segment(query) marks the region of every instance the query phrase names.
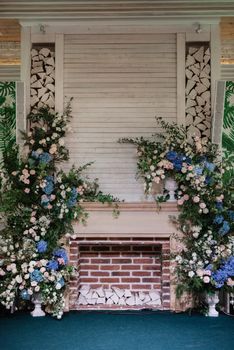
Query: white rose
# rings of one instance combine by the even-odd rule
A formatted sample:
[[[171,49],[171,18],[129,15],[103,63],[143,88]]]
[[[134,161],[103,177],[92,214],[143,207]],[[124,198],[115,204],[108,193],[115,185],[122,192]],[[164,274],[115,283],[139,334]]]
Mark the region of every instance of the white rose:
[[[191,279],[195,274],[193,271],[189,271],[188,275]]]
[[[58,141],[58,142],[60,146],[64,146],[65,143],[63,138],[60,138]]]
[[[23,280],[21,275],[17,275],[15,279],[16,279],[16,282],[20,284],[20,282],[21,284]]]

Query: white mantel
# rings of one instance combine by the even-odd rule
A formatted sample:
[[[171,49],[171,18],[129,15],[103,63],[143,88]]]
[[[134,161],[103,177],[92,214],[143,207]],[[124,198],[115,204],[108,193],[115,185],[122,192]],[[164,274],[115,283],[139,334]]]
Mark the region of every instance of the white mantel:
[[[135,237],[149,237],[168,238],[177,231],[170,219],[170,216],[178,216],[178,211],[176,203],[163,203],[159,209],[155,203],[141,202],[143,203],[118,203],[119,216],[116,219],[113,214],[113,207],[106,205],[108,204],[92,203],[88,203],[84,205],[89,215],[86,226],[74,223],[74,232],[79,235],[82,235],[86,237]]]

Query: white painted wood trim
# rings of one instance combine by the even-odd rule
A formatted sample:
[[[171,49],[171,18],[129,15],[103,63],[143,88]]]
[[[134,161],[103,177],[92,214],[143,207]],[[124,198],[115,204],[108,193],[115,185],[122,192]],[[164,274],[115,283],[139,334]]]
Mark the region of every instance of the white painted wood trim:
[[[214,115],[215,101],[216,87],[217,81],[221,79],[221,65],[220,63],[221,59],[221,55],[220,34],[220,26],[217,24],[213,24],[215,25],[211,25],[211,38],[210,42],[211,56],[211,113],[212,117]]]
[[[186,42],[209,42],[210,40],[210,33],[209,29],[207,32],[207,27],[205,30],[202,25],[201,30],[201,32],[200,33],[196,33],[195,30],[191,33],[192,32],[186,32]]]
[[[177,33],[177,123],[180,124],[185,124],[185,33]]]
[[[63,77],[64,57],[64,35],[62,34],[56,34],[55,39],[55,108],[56,112],[61,113],[63,113],[64,105],[64,103],[63,98],[64,100],[63,91]]]
[[[39,33],[40,34],[34,33],[32,33],[31,36],[32,40],[31,38],[32,43],[51,43],[55,42],[55,34],[53,33],[46,34],[48,33],[43,34]]]
[[[113,207],[107,204],[93,203],[84,203],[83,206],[87,211],[89,215],[86,226],[74,222],[73,226],[75,234],[81,235],[84,237],[93,237],[97,239],[101,237],[154,237],[165,238],[170,236],[177,231],[176,228],[169,218],[172,216],[177,216],[179,211],[176,203],[163,203],[160,210],[158,210],[157,206],[154,202],[136,203],[118,203],[120,214],[118,218],[114,218],[112,214]]]
[[[17,81],[19,82],[16,82],[16,140],[17,144],[22,144],[23,142],[21,133],[25,128],[24,124],[25,118],[24,109],[25,111],[24,102],[24,84],[25,83]]]
[[[27,122],[26,118],[28,114],[30,111],[30,81],[31,59],[31,28],[29,27],[22,27],[21,30],[21,81],[24,82],[24,103],[25,107],[24,114],[24,120],[23,124],[25,131],[26,129],[26,122]]]
[[[38,27],[41,23],[46,26],[46,31],[49,32],[50,28],[54,28],[54,32],[60,32],[68,34],[79,34],[79,27],[91,26],[108,27],[119,26],[124,27],[125,25],[130,26],[140,26],[151,25],[157,27],[159,31],[167,31],[176,32],[171,28],[176,27],[177,32],[181,32],[183,27],[187,31],[194,32],[194,23],[198,21],[198,17],[180,18],[157,18],[157,22],[154,18],[145,18],[147,17],[142,16],[141,18],[101,18],[103,17],[95,18],[79,18],[79,21],[73,19],[69,19],[59,20],[53,19],[53,21],[45,19],[41,20],[31,19],[20,20],[21,26],[34,26],[36,31],[38,32]],[[202,26],[203,30],[207,30],[210,24],[214,24],[219,22],[219,19],[216,17],[203,17],[199,19],[199,22]]]

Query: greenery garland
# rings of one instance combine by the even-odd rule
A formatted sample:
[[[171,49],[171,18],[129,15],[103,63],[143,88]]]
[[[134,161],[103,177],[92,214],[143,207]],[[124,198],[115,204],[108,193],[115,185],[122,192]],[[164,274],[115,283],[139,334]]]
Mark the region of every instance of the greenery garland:
[[[223,176],[233,165],[226,159],[221,159],[221,155],[217,146],[208,140],[202,140],[198,137],[188,138],[185,128],[174,123],[170,124],[157,117],[159,125],[164,133],[153,135],[151,139],[142,138],[126,138],[119,141],[135,144],[137,148],[138,161],[137,162],[138,174],[144,178],[144,186],[146,194],[151,192],[153,184],[162,182],[167,176],[175,179],[178,185],[177,196],[177,202],[179,209],[178,218],[173,221],[183,234],[182,238],[178,238],[180,250],[173,258],[176,262],[175,271],[177,282],[177,292],[179,296],[185,291],[197,294],[204,291],[213,292],[217,289],[225,288],[233,290],[234,282],[234,241],[233,237],[234,223],[234,201],[232,188],[223,181]],[[156,201],[161,201],[163,197],[159,197]],[[166,193],[162,200],[167,199]]]
[[[105,195],[100,191],[96,180],[92,182],[81,174],[91,163],[77,169],[74,167],[67,173],[61,170],[57,171],[56,167],[58,163],[67,160],[69,156],[64,137],[69,129],[68,125],[71,118],[71,106],[70,101],[62,116],[47,109],[41,109],[36,113],[31,113],[28,117],[30,128],[29,132],[23,134],[25,141],[22,155],[19,159],[17,149],[9,147],[4,153],[4,165],[1,171],[1,200],[0,205],[4,226],[0,233],[0,301],[8,309],[19,306],[22,300],[29,301],[35,293],[40,293],[46,311],[58,318],[62,317],[64,306],[64,295],[67,284],[74,271],[74,267],[69,265],[67,253],[62,244],[62,237],[68,237],[74,234],[72,224],[73,220],[84,222],[88,216],[81,203],[85,201],[95,201],[111,203],[117,200],[110,195]]]

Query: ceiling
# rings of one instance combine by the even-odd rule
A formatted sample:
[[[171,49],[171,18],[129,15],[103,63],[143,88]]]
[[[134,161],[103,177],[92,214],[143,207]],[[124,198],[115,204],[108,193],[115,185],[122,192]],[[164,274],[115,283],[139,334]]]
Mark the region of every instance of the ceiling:
[[[234,16],[234,1],[230,0],[226,1],[210,0],[205,1],[201,0],[166,0],[162,1],[156,0],[78,0],[74,1],[58,0],[51,1],[43,0],[33,0],[29,1],[19,0],[1,0],[0,13],[0,18],[11,18],[37,20],[48,19],[62,19],[91,18],[124,18],[153,17],[182,18],[193,17]]]

